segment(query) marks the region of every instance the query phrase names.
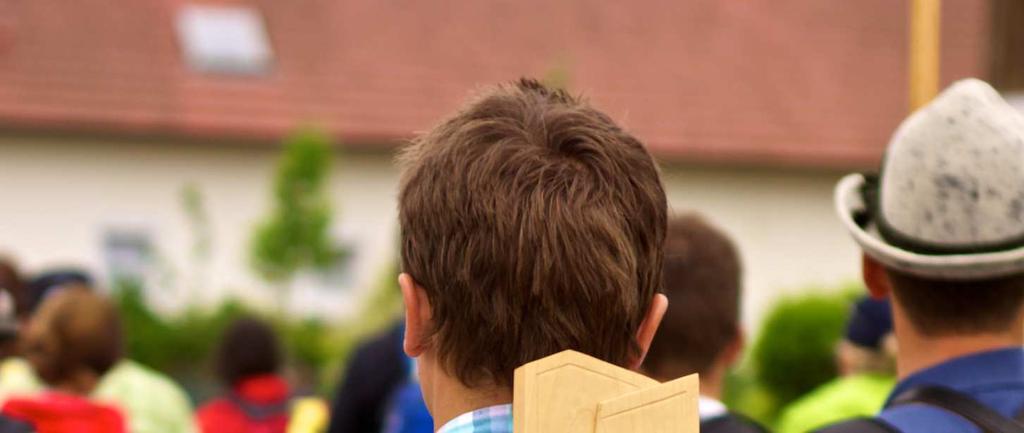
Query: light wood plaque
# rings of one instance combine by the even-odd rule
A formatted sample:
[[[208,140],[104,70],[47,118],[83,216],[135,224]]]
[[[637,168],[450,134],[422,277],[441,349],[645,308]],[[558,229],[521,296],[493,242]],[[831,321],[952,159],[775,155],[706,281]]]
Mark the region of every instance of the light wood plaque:
[[[514,380],[513,413],[514,433],[697,433],[699,428],[698,402],[699,388],[698,378],[696,374],[662,384],[652,379],[631,371],[573,351],[565,351],[522,366],[515,371]]]

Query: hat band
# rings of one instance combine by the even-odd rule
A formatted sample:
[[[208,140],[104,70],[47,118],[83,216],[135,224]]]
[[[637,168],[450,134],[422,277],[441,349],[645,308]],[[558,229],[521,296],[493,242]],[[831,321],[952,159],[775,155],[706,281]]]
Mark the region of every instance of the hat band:
[[[881,211],[880,200],[880,179],[878,175],[870,174],[864,174],[865,181],[860,190],[863,202],[866,207],[865,214],[861,215],[857,222],[863,229],[872,222],[883,240],[896,247],[913,253],[931,255],[963,255],[1002,252],[1024,247],[1024,234],[1012,237],[1008,239],[994,242],[981,242],[969,245],[952,245],[922,240],[906,234],[901,231],[888,222]]]
[[[1005,251],[1024,247],[1024,234],[1004,240],[993,242],[983,242],[967,245],[951,245],[921,240],[905,234],[894,227],[885,219],[883,214],[879,212],[873,215],[876,228],[883,239],[894,246],[914,253],[932,255],[956,255],[990,253]]]

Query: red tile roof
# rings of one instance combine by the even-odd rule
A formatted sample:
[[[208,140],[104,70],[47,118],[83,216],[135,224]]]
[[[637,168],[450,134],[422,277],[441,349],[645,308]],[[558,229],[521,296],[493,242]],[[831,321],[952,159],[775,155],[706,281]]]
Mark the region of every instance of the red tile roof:
[[[527,75],[564,74],[574,90],[580,91],[646,141],[661,157],[746,163],[848,166],[873,165],[905,110],[906,6],[904,1],[738,0],[636,1],[460,0],[287,0],[220,1],[254,5],[264,16],[276,62],[266,76],[219,76],[192,72],[183,60],[174,25],[181,0],[0,0],[0,127],[57,131],[171,135],[201,139],[275,139],[299,123],[318,122],[347,141],[374,144],[393,142],[424,129],[453,109],[477,86]],[[986,0],[945,1],[943,63],[945,81],[985,72],[988,31]]]

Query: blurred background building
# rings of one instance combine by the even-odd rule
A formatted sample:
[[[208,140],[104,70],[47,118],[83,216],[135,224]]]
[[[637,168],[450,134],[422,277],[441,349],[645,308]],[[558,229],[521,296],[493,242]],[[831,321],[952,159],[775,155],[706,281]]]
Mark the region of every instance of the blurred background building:
[[[393,271],[397,232],[395,199],[398,177],[393,155],[400,144],[456,108],[475,88],[528,75],[583,94],[646,142],[662,164],[671,202],[676,211],[699,210],[728,230],[739,242],[746,268],[748,326],[757,322],[768,302],[784,293],[816,285],[833,287],[857,280],[859,255],[834,216],[831,191],[841,173],[876,168],[890,133],[907,112],[907,6],[893,0],[687,1],[448,1],[220,0],[216,1],[0,0],[0,250],[17,258],[29,270],[65,263],[84,264],[107,278],[114,274],[139,275],[168,309],[194,301],[211,302],[233,292],[269,304],[271,285],[251,270],[248,257],[254,227],[271,208],[273,172],[282,140],[298,128],[315,126],[336,142],[329,188],[335,211],[330,236],[350,253],[329,272],[304,272],[295,280],[294,308],[323,317],[342,318],[354,311],[381,277]],[[1024,31],[999,19],[1017,1],[958,0],[943,2],[942,82],[973,76],[992,79],[1006,90],[1024,87]]]

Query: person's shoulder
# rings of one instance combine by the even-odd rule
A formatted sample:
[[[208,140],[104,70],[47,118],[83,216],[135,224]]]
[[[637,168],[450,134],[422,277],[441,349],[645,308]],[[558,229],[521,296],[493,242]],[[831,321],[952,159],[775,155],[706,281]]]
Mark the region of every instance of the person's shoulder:
[[[244,414],[238,409],[236,405],[226,398],[216,398],[200,406],[196,413],[196,421],[202,433],[244,431]]]
[[[219,397],[211,400],[201,405],[196,411],[196,418],[202,421],[207,421],[221,418],[225,416],[233,416],[237,414],[241,414],[236,405],[230,400],[223,397]]]
[[[777,425],[779,433],[802,433],[843,420],[874,415],[883,407],[885,400],[895,383],[895,378],[869,375],[852,375],[836,379],[819,387],[792,403],[783,410]]]
[[[46,388],[38,379],[29,363],[25,359],[17,357],[9,357],[0,362],[0,397],[5,396],[34,395]]]
[[[905,433],[968,433],[979,432],[978,428],[963,418],[943,410],[923,404],[907,404],[898,406],[887,408],[880,413],[877,418],[894,427],[900,432]]]
[[[978,428],[963,418],[942,410],[922,404],[913,403],[886,408],[875,417],[867,418],[857,418],[835,423],[816,430],[815,433],[846,433],[869,432],[914,433],[974,433],[979,432]]]
[[[187,398],[185,391],[172,379],[168,376],[156,370],[131,360],[126,359],[118,363],[108,374],[109,378],[116,382],[119,381],[131,382],[152,392],[172,396],[176,398]]]

